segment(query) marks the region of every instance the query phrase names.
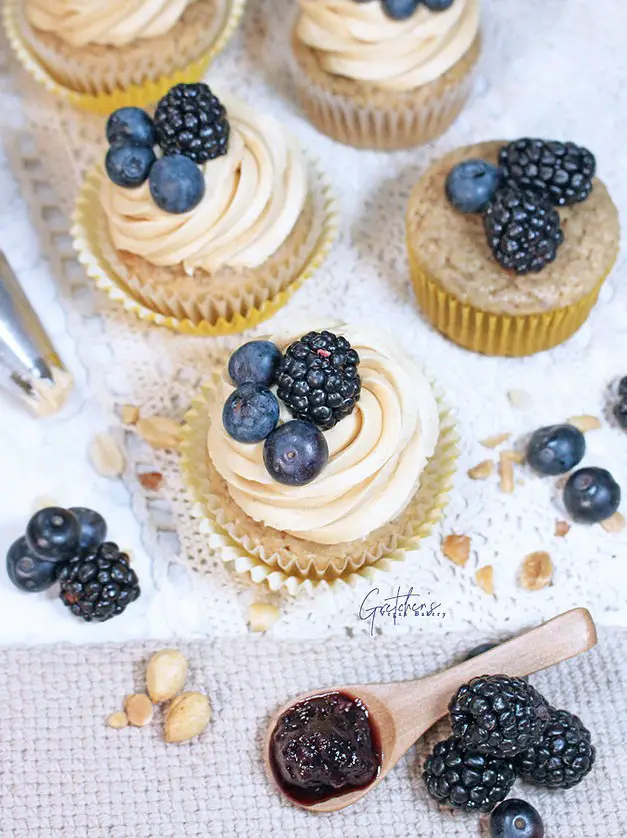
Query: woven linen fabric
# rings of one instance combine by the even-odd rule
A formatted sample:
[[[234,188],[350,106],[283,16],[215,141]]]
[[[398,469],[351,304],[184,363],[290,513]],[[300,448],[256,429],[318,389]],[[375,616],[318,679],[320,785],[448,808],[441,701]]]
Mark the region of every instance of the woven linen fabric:
[[[260,748],[270,713],[290,698],[304,690],[337,684],[408,679],[446,667],[459,658],[477,638],[459,635],[442,646],[413,637],[279,643],[269,638],[197,641],[179,647],[191,658],[187,689],[206,691],[215,711],[209,727],[197,740],[179,745],[164,744],[160,714],[148,728],[109,729],[105,717],[120,708],[125,695],[144,688],[145,661],[160,644],[149,642],[87,647],[65,646],[4,649],[0,653],[0,835],[4,838],[222,838],[325,838],[375,836],[436,838],[486,835],[486,818],[442,809],[427,797],[419,772],[428,747],[448,733],[445,721],[427,734],[376,790],[350,809],[327,816],[314,816],[282,800],[265,776]],[[532,677],[533,683],[553,704],[579,714],[592,733],[599,753],[595,770],[579,787],[565,792],[541,791],[518,782],[512,793],[530,800],[544,816],[548,838],[623,838],[627,821],[627,655],[627,630],[603,630],[596,650]]]

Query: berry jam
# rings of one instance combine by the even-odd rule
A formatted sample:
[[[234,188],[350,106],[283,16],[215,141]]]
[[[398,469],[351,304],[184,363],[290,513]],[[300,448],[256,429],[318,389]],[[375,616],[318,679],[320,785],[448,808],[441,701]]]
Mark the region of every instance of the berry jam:
[[[294,705],[281,716],[272,734],[270,750],[271,765],[275,778],[285,793],[298,803],[311,804],[369,785],[378,775],[381,762],[380,746],[377,734],[370,721],[368,711],[362,702],[345,694],[336,692],[311,698]]]

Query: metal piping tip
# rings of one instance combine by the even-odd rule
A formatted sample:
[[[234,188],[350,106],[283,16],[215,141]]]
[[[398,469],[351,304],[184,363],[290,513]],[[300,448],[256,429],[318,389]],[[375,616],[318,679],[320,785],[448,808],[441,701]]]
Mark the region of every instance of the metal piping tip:
[[[73,379],[61,360],[24,292],[4,253],[0,250],[0,386],[10,395],[17,398],[37,417],[54,415],[63,407],[73,387]]]

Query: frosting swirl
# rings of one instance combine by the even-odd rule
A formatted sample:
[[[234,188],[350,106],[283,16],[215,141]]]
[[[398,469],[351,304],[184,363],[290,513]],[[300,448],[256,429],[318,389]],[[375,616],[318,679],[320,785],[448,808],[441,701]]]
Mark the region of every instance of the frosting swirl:
[[[297,25],[296,34],[300,41],[316,51],[322,69],[330,74],[372,84],[380,89],[398,91],[414,90],[440,77],[459,61],[469,49],[477,35],[479,24],[479,0],[456,0],[446,11],[434,12],[422,4],[409,19],[398,21],[385,15],[380,2],[356,2],[352,0],[299,0],[301,12]]]
[[[228,153],[203,165],[206,188],[202,201],[190,212],[178,215],[165,212],[155,205],[147,182],[135,189],[124,189],[103,178],[101,197],[108,218],[111,237],[116,248],[137,255],[158,266],[173,266],[181,263],[189,276],[198,268],[210,273],[224,266],[235,268],[255,268],[263,263],[280,247],[291,232],[302,212],[307,195],[307,171],[305,161],[297,141],[288,134],[274,117],[262,115],[235,99],[220,97],[228,112],[230,133]]]
[[[361,538],[400,515],[417,489],[422,471],[434,451],[439,431],[438,409],[428,381],[419,369],[391,339],[369,328],[343,326],[332,328],[336,334],[344,335],[360,355],[361,397],[353,412],[325,434],[329,449],[329,462],[319,477],[311,483],[300,487],[286,486],[272,480],[263,463],[263,444],[247,445],[236,442],[224,430],[221,417],[224,402],[234,388],[225,368],[211,400],[208,450],[214,465],[226,482],[232,498],[251,518],[271,527],[320,544],[334,544]],[[284,347],[304,333],[307,329],[283,342]],[[282,405],[281,419],[287,421],[290,417]]]
[[[147,39],[164,35],[173,28],[193,0],[86,0],[26,0],[26,12],[28,20],[33,27],[54,34],[70,45],[79,48],[91,44],[122,47],[138,39]]]

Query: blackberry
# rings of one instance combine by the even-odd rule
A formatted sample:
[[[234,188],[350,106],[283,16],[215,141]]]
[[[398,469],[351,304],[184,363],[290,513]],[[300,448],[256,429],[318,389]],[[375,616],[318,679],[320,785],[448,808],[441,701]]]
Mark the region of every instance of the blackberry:
[[[484,216],[484,225],[489,245],[495,258],[503,268],[514,271],[518,274],[537,273],[556,258],[557,251],[564,238],[560,225],[560,216],[548,201],[530,190],[522,190],[512,185],[506,185],[497,191],[487,207]]]
[[[521,188],[530,189],[550,201],[554,206],[565,206],[584,201],[589,195],[592,189],[592,182],[596,169],[596,159],[590,151],[571,142],[566,143],[524,138],[510,143],[499,151],[499,162],[506,180]]]
[[[359,356],[345,337],[327,331],[309,333],[289,346],[284,355],[277,373],[277,394],[287,407],[293,416],[299,419],[313,422],[324,430],[330,429],[340,420],[351,413],[360,397],[361,381],[358,372]]]
[[[205,83],[175,85],[159,102],[154,119],[158,140],[164,155],[183,154],[199,164],[226,154],[228,149],[229,127],[225,108]]]
[[[105,542],[93,552],[83,557],[74,558],[65,565],[59,574],[61,588],[60,597],[63,602],[76,615],[89,622],[94,621],[102,622],[122,613],[130,603],[134,602],[140,595],[140,589],[135,571],[130,568],[128,556],[119,550],[118,546],[111,542]]]
[[[449,705],[453,734],[459,738],[464,746],[477,752],[506,758],[512,757],[539,742],[543,732],[550,719],[549,704],[534,688],[520,679],[502,675],[490,675],[476,678],[461,686]]]
[[[580,783],[594,767],[596,753],[591,741],[591,735],[577,716],[566,711],[551,709],[551,719],[538,743],[517,756],[515,760],[516,769],[522,778],[530,782],[556,789],[568,789]]]
[[[446,740],[437,743],[424,765],[423,778],[430,795],[441,803],[467,811],[490,812],[493,808],[507,797],[516,779],[513,763],[509,760],[468,750],[456,737],[452,736]]]

